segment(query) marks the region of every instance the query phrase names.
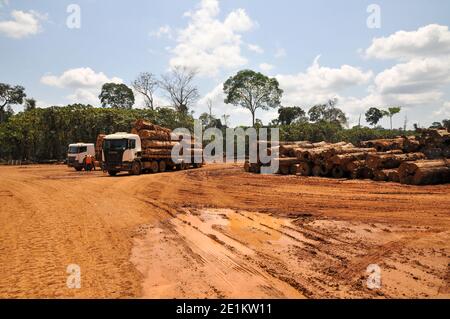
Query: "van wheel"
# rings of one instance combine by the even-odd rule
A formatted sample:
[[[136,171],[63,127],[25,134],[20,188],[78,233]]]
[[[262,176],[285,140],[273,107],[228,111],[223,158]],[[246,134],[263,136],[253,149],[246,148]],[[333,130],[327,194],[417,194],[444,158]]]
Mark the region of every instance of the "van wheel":
[[[141,165],[138,161],[134,161],[136,162],[133,162],[132,167],[131,174],[134,175],[140,175],[141,173]]]
[[[111,176],[116,176],[118,172],[116,171],[108,171],[108,174]]]

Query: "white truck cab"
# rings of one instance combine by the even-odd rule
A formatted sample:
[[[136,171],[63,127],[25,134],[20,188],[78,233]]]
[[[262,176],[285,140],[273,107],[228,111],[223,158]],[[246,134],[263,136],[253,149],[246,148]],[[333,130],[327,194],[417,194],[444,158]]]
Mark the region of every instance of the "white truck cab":
[[[121,132],[109,135],[108,135],[103,139],[102,156],[103,170],[108,172],[111,175],[115,175],[121,171],[128,171],[135,174],[140,173],[141,167],[140,159],[142,150],[141,145],[141,140],[138,135]]]
[[[78,171],[82,170],[84,166],[84,161],[87,155],[91,155],[95,157],[95,148],[94,144],[88,143],[77,143],[68,145],[67,160],[67,165],[74,168]]]

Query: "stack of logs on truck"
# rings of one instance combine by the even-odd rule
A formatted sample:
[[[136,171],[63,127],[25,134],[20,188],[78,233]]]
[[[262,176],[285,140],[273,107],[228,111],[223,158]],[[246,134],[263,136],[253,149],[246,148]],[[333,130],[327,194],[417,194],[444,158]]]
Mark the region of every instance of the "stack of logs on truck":
[[[269,153],[278,150],[279,174],[324,177],[362,179],[371,179],[379,181],[399,182],[403,184],[422,185],[450,183],[450,133],[446,130],[421,130],[419,137],[405,136],[392,139],[375,140],[363,142],[357,147],[350,143],[343,142],[334,144],[325,142],[316,143],[304,142],[283,142],[278,145],[268,145]],[[246,171],[260,174],[263,163],[251,163],[247,161],[244,167]],[[259,147],[265,147],[268,142],[258,142]]]
[[[204,163],[196,163],[194,156],[197,154],[203,154],[203,151],[201,142],[196,142],[194,136],[186,136],[174,134],[170,129],[159,126],[143,120],[137,120],[132,128],[131,133],[139,136],[141,140],[142,158],[151,161],[152,159],[159,162],[159,166],[165,162],[164,169],[188,169],[191,165],[195,168],[201,167]],[[189,147],[183,149],[180,155],[180,160],[174,162],[172,158],[172,149],[177,146],[180,147],[180,142],[189,138],[191,139]],[[188,154],[189,160],[186,161],[184,155]],[[159,171],[163,171],[160,166]],[[200,160],[204,160],[202,156]],[[151,169],[155,172],[155,169]]]

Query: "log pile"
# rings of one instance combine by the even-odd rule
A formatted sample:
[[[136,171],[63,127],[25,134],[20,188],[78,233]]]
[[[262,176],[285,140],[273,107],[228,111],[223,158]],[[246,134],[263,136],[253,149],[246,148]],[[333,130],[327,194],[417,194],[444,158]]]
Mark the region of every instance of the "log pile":
[[[279,166],[278,173],[282,175],[293,175],[337,178],[372,179],[379,181],[399,182],[405,184],[421,185],[450,183],[450,158],[450,142],[450,133],[445,130],[422,130],[419,137],[405,136],[392,139],[385,139],[362,142],[358,148],[352,144],[344,142],[338,143],[329,143],[325,142],[313,143],[306,141],[280,143],[276,147],[265,142],[257,145],[270,148],[269,154],[275,151],[279,154],[275,160]],[[247,161],[244,166],[245,170],[249,172],[260,173],[262,168],[271,164],[251,163]]]
[[[95,156],[97,161],[101,162],[102,160],[102,153],[103,141],[106,135],[104,134],[99,134],[97,137],[96,143],[95,146]]]
[[[184,137],[184,142],[187,137],[173,133],[171,130],[151,123],[144,120],[137,120],[134,125],[131,132],[139,136],[141,140],[142,153],[147,157],[164,158],[171,158],[172,149],[177,146],[180,147],[180,142]],[[191,139],[190,147],[186,148],[183,148],[183,153],[179,155],[190,154],[193,158],[194,154],[202,155],[203,151],[201,142],[196,142],[194,137],[190,137]]]

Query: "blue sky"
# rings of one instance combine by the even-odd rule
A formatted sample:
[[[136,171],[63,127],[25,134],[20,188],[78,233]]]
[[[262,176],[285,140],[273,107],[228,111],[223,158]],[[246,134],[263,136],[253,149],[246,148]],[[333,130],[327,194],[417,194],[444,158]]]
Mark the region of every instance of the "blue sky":
[[[350,117],[351,123],[355,124],[360,114],[371,106],[384,107],[401,104],[405,110],[393,121],[396,127],[402,126],[406,115],[410,127],[414,123],[427,125],[434,121],[450,117],[450,31],[450,2],[445,0],[417,1],[366,1],[356,0],[334,1],[307,1],[289,0],[267,1],[247,0],[243,1],[227,0],[108,1],[104,0],[62,1],[43,0],[39,1],[0,0],[0,82],[25,85],[28,96],[37,99],[38,106],[61,105],[75,102],[100,104],[97,98],[102,82],[113,81],[129,84],[140,72],[147,71],[158,75],[177,65],[192,67],[199,71],[196,81],[202,97],[193,108],[197,116],[206,110],[207,100],[213,101],[215,116],[230,114],[232,124],[250,124],[251,118],[249,112],[223,103],[222,82],[242,68],[251,68],[278,78],[284,91],[283,106],[297,105],[306,108],[334,97],[339,97],[340,106]],[[67,27],[68,6],[73,3],[79,5],[81,21],[79,30]],[[368,7],[375,3],[380,10],[380,28],[367,27]],[[259,111],[256,116],[266,123],[276,117],[276,111]],[[168,104],[163,92],[157,92],[159,105]],[[137,97],[136,107],[142,106],[142,100]]]

